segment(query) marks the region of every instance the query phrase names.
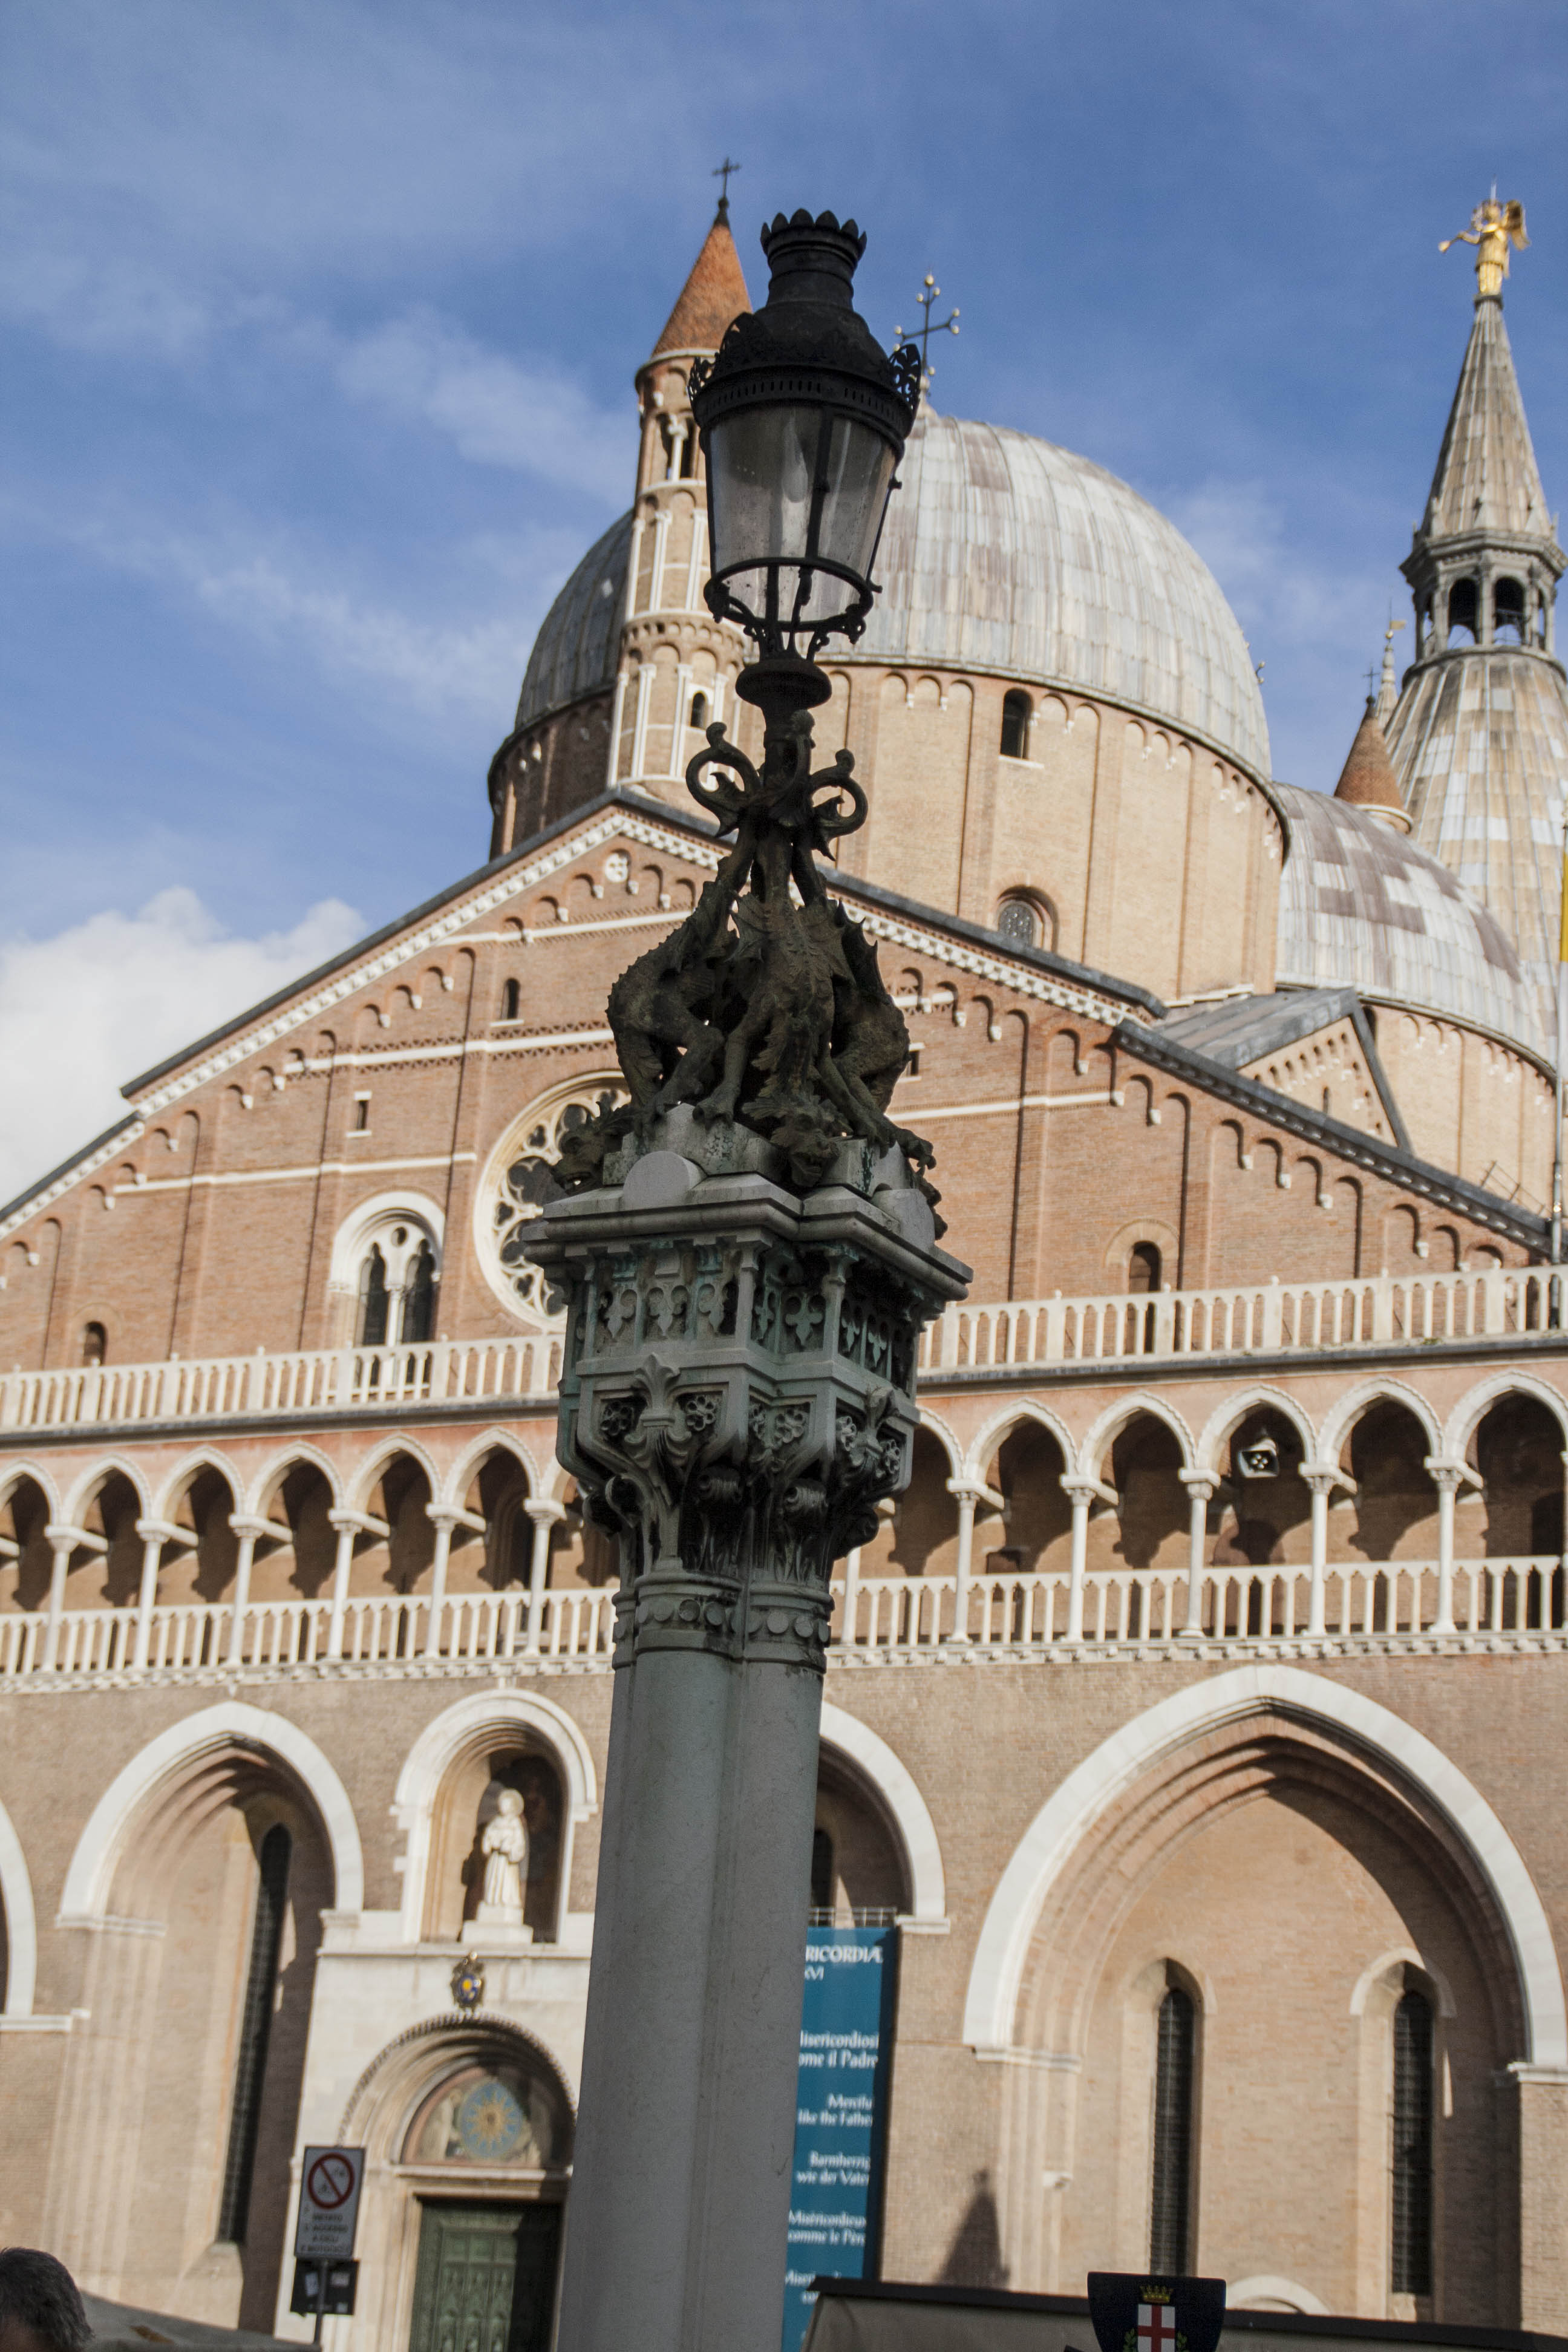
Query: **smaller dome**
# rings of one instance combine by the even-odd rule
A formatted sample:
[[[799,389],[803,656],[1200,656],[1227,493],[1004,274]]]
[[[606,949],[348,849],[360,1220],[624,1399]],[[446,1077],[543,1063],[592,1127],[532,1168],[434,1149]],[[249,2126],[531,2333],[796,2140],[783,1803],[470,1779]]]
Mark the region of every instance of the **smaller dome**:
[[[551,606],[534,644],[522,683],[515,724],[519,730],[551,711],[613,688],[616,671],[619,626],[633,520],[629,511],[608,530],[582,560]]]
[[[1292,835],[1281,886],[1277,981],[1280,987],[1354,987],[1368,998],[1436,1013],[1507,1039],[1536,1056],[1545,1053],[1534,998],[1516,949],[1493,916],[1435,858],[1355,803],[1306,789],[1278,784],[1273,788]]]

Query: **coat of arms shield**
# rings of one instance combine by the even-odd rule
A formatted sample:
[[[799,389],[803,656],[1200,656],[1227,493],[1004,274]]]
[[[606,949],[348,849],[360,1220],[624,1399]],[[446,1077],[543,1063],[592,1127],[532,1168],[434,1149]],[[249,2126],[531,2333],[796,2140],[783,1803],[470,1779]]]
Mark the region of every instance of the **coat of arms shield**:
[[[1087,2283],[1090,2315],[1100,2352],[1216,2352],[1226,2316],[1226,2282],[1220,2279],[1147,2273],[1089,2273]]]

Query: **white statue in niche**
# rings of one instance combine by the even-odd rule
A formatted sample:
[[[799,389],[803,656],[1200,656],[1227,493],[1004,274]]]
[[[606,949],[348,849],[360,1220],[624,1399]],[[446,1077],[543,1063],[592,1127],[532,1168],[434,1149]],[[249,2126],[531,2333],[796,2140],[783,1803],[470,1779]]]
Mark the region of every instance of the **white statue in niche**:
[[[529,1836],[523,1819],[523,1800],[517,1790],[507,1786],[499,1791],[496,1813],[482,1834],[481,1850],[485,1864],[479,1920],[520,1927],[523,1915],[523,1885],[529,1852]]]

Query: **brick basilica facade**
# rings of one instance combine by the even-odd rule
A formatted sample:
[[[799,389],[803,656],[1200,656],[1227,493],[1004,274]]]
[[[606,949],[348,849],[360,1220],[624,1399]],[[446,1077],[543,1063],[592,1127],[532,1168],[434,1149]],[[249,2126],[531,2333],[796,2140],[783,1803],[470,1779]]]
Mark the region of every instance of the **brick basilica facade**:
[[[1568,2329],[1568,1837],[1562,1803],[1568,1641],[1563,1558],[1568,1383],[1544,1219],[1553,1137],[1536,929],[1521,944],[1521,851],[1496,888],[1441,834],[1441,741],[1409,713],[1489,698],[1507,825],[1560,822],[1568,726],[1550,613],[1562,555],[1540,518],[1516,626],[1507,517],[1435,620],[1426,569],[1418,662],[1372,702],[1336,795],[1277,783],[1251,656],[1213,578],[1166,520],[1091,463],[1018,434],[927,415],[910,445],[868,635],[835,668],[818,742],[852,747],[874,813],[831,885],[876,944],[913,1039],[894,1115],[934,1139],[952,1246],[976,1269],[971,1297],[926,1332],[914,1482],[837,1578],[811,1900],[824,1916],[901,1924],[883,2273],[1060,2292],[1164,2250],[1260,2308]],[[578,2082],[609,1706],[610,1556],[552,1454],[561,1318],[521,1249],[563,1132],[619,1084],[604,1009],[611,981],[704,887],[719,852],[679,778],[712,718],[735,725],[740,641],[706,614],[701,470],[684,383],[747,297],[722,215],[644,369],[634,504],[561,592],[492,772],[489,862],[336,961],[131,1084],[126,1118],[0,1214],[0,2239],[50,2245],[93,2290],[140,2306],[304,2336],[287,2307],[300,2149],[341,2139],[367,2148],[358,2315],[327,2324],[340,2352],[438,2343],[441,2245],[506,2217],[546,2328]],[[1456,407],[1520,469],[1523,414],[1495,297],[1483,299]],[[530,1835],[522,1923],[480,1916],[484,1832],[512,1789]],[[461,2006],[454,1973],[477,1958],[483,1996]]]

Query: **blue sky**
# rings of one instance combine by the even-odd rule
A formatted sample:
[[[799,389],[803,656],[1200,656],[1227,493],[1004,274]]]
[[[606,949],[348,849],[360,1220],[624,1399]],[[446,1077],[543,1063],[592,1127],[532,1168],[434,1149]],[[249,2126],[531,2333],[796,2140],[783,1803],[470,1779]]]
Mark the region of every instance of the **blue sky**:
[[[881,335],[908,321],[927,268],[963,310],[963,336],[940,348],[935,404],[1046,435],[1108,465],[1175,518],[1215,568],[1260,658],[1279,775],[1331,786],[1429,476],[1469,320],[1468,260],[1436,251],[1492,181],[1527,202],[1533,247],[1517,260],[1507,310],[1549,497],[1568,499],[1568,207],[1562,165],[1568,15],[1555,0],[1485,13],[1441,0],[1251,0],[832,5],[488,5],[486,0],[10,0],[0,25],[0,327],[5,347],[0,1043],[28,1128],[16,1180],[113,1113],[110,1076],[124,1077],[282,975],[291,955],[386,919],[485,856],[487,760],[508,729],[531,633],[571,563],[627,499],[636,435],[631,384],[711,217],[714,163],[739,155],[734,223],[755,293],[763,213],[829,204],[869,228],[860,305]],[[146,988],[108,1013],[103,983],[132,942]]]

